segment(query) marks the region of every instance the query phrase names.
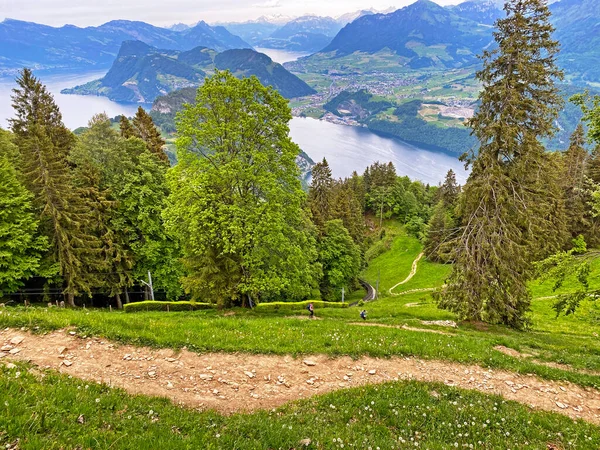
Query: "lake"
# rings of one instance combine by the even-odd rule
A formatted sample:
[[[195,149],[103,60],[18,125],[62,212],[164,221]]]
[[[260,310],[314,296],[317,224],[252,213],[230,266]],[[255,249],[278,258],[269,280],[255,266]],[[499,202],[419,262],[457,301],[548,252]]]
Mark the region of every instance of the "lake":
[[[298,52],[283,50],[276,49],[264,48],[255,47],[255,50],[268,56],[275,62],[282,64],[286,62],[294,61],[302,57],[310,55],[310,53],[306,52]]]
[[[448,169],[453,169],[457,174],[457,180],[462,184],[467,176],[462,163],[455,158],[445,154],[431,151],[407,144],[399,140],[380,136],[364,128],[346,126],[308,118],[293,118],[290,124],[290,133],[293,140],[315,161],[319,161],[326,157],[336,178],[350,176],[354,170],[361,174],[366,167],[376,161],[384,162],[393,161],[399,175],[407,175],[411,178],[435,185],[442,181]],[[94,114],[105,112],[110,118],[122,114],[133,116],[138,105],[117,103],[104,97],[67,95],[60,94],[61,89],[81,84],[102,77],[104,73],[87,73],[76,75],[60,75],[41,78],[53,95],[62,113],[65,125],[72,129],[85,125]],[[15,85],[14,80],[0,80],[0,126],[4,128],[8,126],[7,119],[13,116],[10,98],[11,90]]]

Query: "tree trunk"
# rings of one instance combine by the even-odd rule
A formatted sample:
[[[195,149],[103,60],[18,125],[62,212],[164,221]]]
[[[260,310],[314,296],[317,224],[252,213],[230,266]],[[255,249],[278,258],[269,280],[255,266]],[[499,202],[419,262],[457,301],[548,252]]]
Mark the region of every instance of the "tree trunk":
[[[118,309],[121,310],[123,309],[123,305],[121,299],[120,294],[117,293],[115,297]]]
[[[126,286],[124,291],[125,297],[125,304],[131,303],[130,302],[129,295],[127,287]]]
[[[74,294],[72,293],[68,293],[67,296],[67,302],[69,307],[73,307],[74,308],[76,306],[74,300]]]
[[[144,286],[144,300],[147,301],[149,300],[148,286]]]

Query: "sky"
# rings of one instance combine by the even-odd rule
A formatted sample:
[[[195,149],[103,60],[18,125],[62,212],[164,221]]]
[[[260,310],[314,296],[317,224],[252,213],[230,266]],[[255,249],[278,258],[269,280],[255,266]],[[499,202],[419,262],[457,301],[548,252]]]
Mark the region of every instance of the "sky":
[[[176,23],[192,24],[202,20],[210,23],[234,21],[239,22],[256,19],[261,16],[280,15],[294,17],[309,14],[337,17],[345,13],[371,8],[383,10],[393,7],[398,9],[413,2],[415,0],[217,0],[146,0],[142,1],[120,0],[0,0],[0,19],[9,18],[35,22],[55,26],[70,24],[81,26],[94,26],[116,19],[137,20],[147,22],[159,26],[166,26]],[[444,5],[460,3],[460,0],[436,0],[437,3]]]

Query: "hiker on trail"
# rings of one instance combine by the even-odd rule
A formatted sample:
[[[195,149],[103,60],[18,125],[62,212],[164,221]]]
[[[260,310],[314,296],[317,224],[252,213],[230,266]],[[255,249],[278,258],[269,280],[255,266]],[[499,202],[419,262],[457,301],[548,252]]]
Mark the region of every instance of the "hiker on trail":
[[[366,310],[362,310],[360,313],[360,317],[364,320],[366,320],[367,312]]]
[[[308,310],[310,314],[309,316],[310,318],[314,318],[314,307],[312,303],[309,303],[307,306],[307,310]]]

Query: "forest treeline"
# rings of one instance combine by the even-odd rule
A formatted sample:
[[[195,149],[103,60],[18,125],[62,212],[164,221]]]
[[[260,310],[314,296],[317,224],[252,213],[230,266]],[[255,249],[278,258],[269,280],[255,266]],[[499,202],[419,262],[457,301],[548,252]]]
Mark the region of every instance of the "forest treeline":
[[[18,79],[12,100],[16,116],[10,120],[10,131],[0,131],[0,169],[2,178],[0,226],[4,238],[0,244],[0,293],[4,296],[17,293],[19,299],[54,300],[49,293],[59,292],[70,305],[87,303],[92,295],[108,296],[117,308],[129,300],[131,290],[148,289],[140,283],[150,271],[157,294],[172,300],[184,297],[229,306],[276,300],[324,299],[340,301],[341,289],[358,289],[357,277],[364,265],[364,254],[372,239],[375,219],[368,223],[365,217],[395,217],[409,224],[415,235],[423,235],[438,189],[397,176],[393,164],[377,163],[345,180],[334,179],[325,159],[314,167],[312,185],[307,194],[301,187],[296,159],[301,150],[289,138],[288,123],[292,116],[286,100],[271,88],[264,88],[256,78],[238,80],[227,72],[219,72],[198,90],[196,103],[185,108],[178,118],[177,164],[171,167],[164,151],[165,142],[150,116],[140,107],[131,121],[123,116],[118,124],[102,114],[92,117],[87,128],[75,135],[64,126],[58,106],[41,82],[25,69]]]

